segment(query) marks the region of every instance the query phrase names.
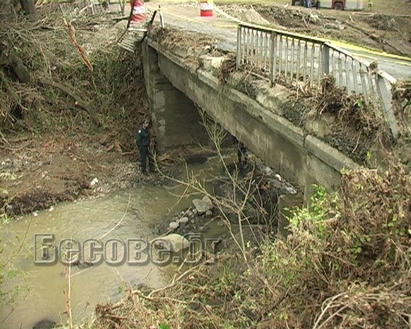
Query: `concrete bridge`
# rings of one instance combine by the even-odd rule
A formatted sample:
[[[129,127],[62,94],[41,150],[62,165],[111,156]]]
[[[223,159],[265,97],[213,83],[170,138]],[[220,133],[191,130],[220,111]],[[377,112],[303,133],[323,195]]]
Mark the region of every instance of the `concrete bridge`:
[[[314,183],[321,184],[334,191],[339,185],[341,168],[356,168],[355,163],[343,154],[311,135],[307,135],[300,129],[279,115],[279,108],[288,95],[287,89],[279,86],[271,87],[269,82],[262,82],[261,87],[260,102],[229,86],[221,87],[219,80],[213,73],[213,62],[218,63],[220,59],[197,53],[193,54],[188,50],[177,45],[166,49],[153,40],[149,39],[143,44],[143,56],[145,79],[149,100],[151,114],[155,123],[159,150],[163,151],[169,148],[197,142],[204,142],[209,139],[204,128],[200,123],[198,108],[204,110],[225,129],[244,143],[247,148],[282,176],[302,189],[308,188]],[[201,68],[189,64],[190,60],[202,61]]]
[[[320,184],[331,190],[336,190],[339,186],[341,169],[358,167],[351,159],[314,136],[308,134],[281,116],[281,108],[291,91],[275,83],[280,79],[302,83],[306,82],[312,87],[320,88],[321,76],[333,74],[337,83],[344,86],[348,91],[363,95],[365,101],[374,104],[380,104],[394,138],[398,135],[398,126],[390,104],[390,76],[381,71],[374,71],[364,63],[355,59],[352,55],[321,41],[244,24],[238,26],[237,41],[236,67],[251,67],[269,73],[259,81],[252,97],[240,87],[241,83],[221,84],[221,65],[225,57],[211,54],[210,47],[186,47],[190,42],[190,36],[182,37],[180,45],[177,39],[166,45],[156,38],[148,38],[143,44],[143,58],[145,81],[149,98],[150,110],[156,127],[159,151],[174,147],[209,140],[204,128],[200,123],[199,108],[209,115],[225,129],[245,144],[247,148],[282,176],[299,187],[308,196],[312,184]],[[245,74],[240,73],[239,81]]]

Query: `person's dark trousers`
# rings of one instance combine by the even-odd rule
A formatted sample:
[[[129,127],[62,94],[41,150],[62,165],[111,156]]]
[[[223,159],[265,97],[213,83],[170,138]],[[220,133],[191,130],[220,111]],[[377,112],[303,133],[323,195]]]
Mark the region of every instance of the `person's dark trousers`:
[[[147,159],[149,163],[149,167],[150,171],[155,171],[154,162],[154,160],[152,155],[148,147],[141,147],[140,149],[139,147],[140,155],[141,169],[142,173],[147,173]]]
[[[139,148],[140,156],[140,164],[141,170],[143,174],[147,173],[146,167],[147,165],[147,159],[149,155],[149,151],[148,147],[141,147]]]
[[[247,150],[243,143],[240,142],[238,146],[237,153],[238,160],[238,164],[241,166],[243,166],[247,165],[247,153],[246,155]]]
[[[152,153],[150,149],[148,149],[148,155],[147,153],[148,159],[149,169],[152,173],[156,172],[156,170],[154,162],[154,158]]]

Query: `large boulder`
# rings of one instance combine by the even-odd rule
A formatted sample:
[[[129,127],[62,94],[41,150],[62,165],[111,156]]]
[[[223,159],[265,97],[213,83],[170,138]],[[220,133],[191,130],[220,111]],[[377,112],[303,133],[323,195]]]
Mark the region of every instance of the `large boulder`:
[[[173,251],[171,252],[177,253],[183,250],[188,248],[190,244],[188,240],[184,237],[178,234],[171,234],[166,236],[158,238],[153,241],[155,246],[159,249],[163,249]]]

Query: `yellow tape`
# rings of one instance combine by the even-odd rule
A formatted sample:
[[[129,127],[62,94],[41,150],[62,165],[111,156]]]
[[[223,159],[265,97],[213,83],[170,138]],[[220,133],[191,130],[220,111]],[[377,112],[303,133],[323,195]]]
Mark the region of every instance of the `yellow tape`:
[[[320,38],[316,37],[317,41],[329,42],[333,45],[339,47],[348,49],[361,51],[367,54],[371,54],[386,58],[395,59],[401,60],[410,63],[399,62],[395,62],[395,63],[407,66],[411,66],[411,58],[403,56],[391,54],[376,50],[372,50],[368,48],[364,48],[360,46],[344,42],[334,40],[326,38]],[[176,17],[187,21],[199,23],[204,24],[209,24],[209,21],[205,22],[206,21],[195,20],[166,11],[165,12],[163,8],[163,12]],[[214,8],[217,13],[223,16],[232,21],[239,23],[243,23],[248,24],[238,19],[227,14],[215,6]],[[224,28],[236,28],[238,25],[229,24],[217,23],[213,26]],[[357,54],[358,56],[368,58],[375,60],[379,60],[377,58],[363,54]],[[300,33],[292,33],[297,36],[306,37],[306,35],[298,34]],[[253,24],[253,25],[265,28],[264,26],[260,26],[257,24]]]
[[[371,49],[362,47],[357,45],[350,44],[345,42],[337,41],[329,39],[324,39],[322,40],[327,41],[334,45],[338,47],[342,47],[348,49],[362,51],[366,53],[371,54],[377,55],[381,57],[383,57],[402,60],[408,62],[411,64],[411,58],[409,57],[392,54],[386,53],[385,52]],[[406,63],[404,63],[404,65],[409,65]]]
[[[329,42],[334,45],[338,47],[342,47],[348,49],[357,50],[372,54],[389,58],[399,59],[404,61],[411,62],[411,58],[409,57],[391,54],[376,50],[374,50],[345,42],[338,41],[326,38],[315,37],[318,41]],[[232,16],[227,14],[219,8],[215,7],[215,10],[221,15],[226,17],[228,19],[240,23],[248,24]],[[303,35],[298,33],[293,32],[294,35],[303,37],[307,37],[307,35]],[[264,28],[264,26],[260,26],[257,24],[251,24],[257,26]],[[406,62],[404,65],[408,65]]]

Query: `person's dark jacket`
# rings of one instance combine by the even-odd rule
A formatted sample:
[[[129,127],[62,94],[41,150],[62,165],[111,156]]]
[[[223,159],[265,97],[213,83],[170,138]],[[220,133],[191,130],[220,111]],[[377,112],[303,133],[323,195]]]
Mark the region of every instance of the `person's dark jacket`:
[[[147,149],[150,145],[150,133],[149,128],[144,129],[142,128],[144,127],[140,126],[137,131],[136,136],[136,143],[138,147],[139,148],[143,148],[147,147]]]

